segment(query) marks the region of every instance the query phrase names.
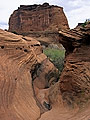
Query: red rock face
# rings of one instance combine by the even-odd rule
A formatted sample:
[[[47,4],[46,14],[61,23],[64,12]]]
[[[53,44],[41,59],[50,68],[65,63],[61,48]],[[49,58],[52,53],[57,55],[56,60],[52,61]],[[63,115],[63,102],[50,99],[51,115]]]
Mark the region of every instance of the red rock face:
[[[90,106],[89,102],[90,98],[90,46],[90,24],[89,24],[83,28],[78,28],[73,30],[69,30],[65,31],[63,30],[58,33],[60,37],[60,41],[64,46],[66,49],[66,61],[65,66],[62,73],[59,81],[57,83],[57,70],[54,66],[47,58],[42,52],[42,48],[39,42],[35,39],[18,35],[0,30],[0,120],[56,120],[89,120],[90,116]],[[79,107],[84,108],[79,110]]]
[[[65,29],[69,28],[67,20],[62,7],[54,6],[52,4],[52,6],[47,3],[42,4],[44,5],[30,5],[24,6],[26,5],[21,5],[18,9],[14,11],[9,20],[9,31],[20,33],[22,33],[32,31],[40,31],[60,29]]]
[[[77,102],[82,104],[84,100],[84,102],[87,102],[89,99],[90,101],[90,53],[89,55],[90,49],[90,23],[88,23],[85,27],[79,26],[72,30],[64,31],[59,31],[61,38],[60,36],[60,41],[64,46],[66,49],[66,51],[65,66],[60,79],[60,88],[63,95],[64,93],[64,97],[69,96],[71,97],[69,98],[73,100],[71,101],[77,101]]]
[[[60,77],[60,80],[58,84],[56,84],[50,88],[50,95],[49,95],[52,105],[52,109],[48,112],[44,113],[39,120],[89,120],[90,118],[90,78],[90,23],[89,23],[84,27],[80,26],[72,30],[63,30],[59,31],[60,40],[60,43],[62,43],[66,50],[66,54],[64,68],[62,73]],[[69,106],[69,112],[66,108],[65,110],[66,106]],[[60,97],[61,94],[61,99]],[[63,105],[64,102],[64,107]]]
[[[40,116],[40,110],[39,106],[40,106],[43,111],[48,110],[43,104],[45,101],[49,103],[48,91],[45,90],[48,84],[56,80],[56,79],[55,75],[52,75],[54,71],[54,73],[58,73],[58,71],[54,66],[42,52],[42,48],[39,42],[36,40],[32,38],[20,36],[21,35],[16,35],[12,33],[6,32],[0,29],[0,120],[37,120]],[[47,76],[51,73],[50,79],[46,79],[45,75],[46,76]],[[43,91],[42,88],[40,86],[43,84]],[[39,105],[37,105],[36,103],[37,101]],[[45,69],[45,65],[46,67],[46,72]],[[35,89],[33,89],[33,85],[34,87]],[[36,90],[37,88],[38,90],[37,92]],[[34,99],[37,98],[37,100]],[[39,88],[41,89],[40,91]],[[42,73],[41,71],[42,69]],[[43,72],[44,70],[44,74]],[[47,96],[46,94],[47,92]]]
[[[0,120],[89,120],[90,118],[90,102],[89,104],[90,98],[90,22],[84,27],[79,26],[75,29],[71,30],[61,30],[53,35],[58,35],[58,39],[61,44],[65,47],[66,51],[65,63],[64,68],[59,81],[57,83],[57,70],[51,62],[47,58],[42,52],[42,48],[39,42],[35,39],[27,37],[24,37],[20,35],[15,35],[11,33],[0,30]],[[14,26],[13,30],[15,29],[19,33],[21,29],[21,22],[17,22],[17,24],[13,22],[12,26]],[[21,21],[21,19],[19,15],[18,9],[12,16],[19,16],[19,17],[13,17],[13,21],[17,19]],[[21,6],[20,11],[23,7],[23,12],[28,11],[25,6]],[[30,11],[36,10],[37,5],[36,5],[31,9],[29,5]],[[48,4],[44,4],[44,9],[47,8]],[[22,28],[22,33],[24,30]],[[26,26],[25,29],[26,32]],[[82,108],[84,109],[79,109]]]

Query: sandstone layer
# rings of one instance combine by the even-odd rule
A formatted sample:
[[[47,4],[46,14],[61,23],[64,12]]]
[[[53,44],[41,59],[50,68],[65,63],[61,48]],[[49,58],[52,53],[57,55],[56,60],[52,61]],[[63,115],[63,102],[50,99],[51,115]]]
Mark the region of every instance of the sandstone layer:
[[[77,28],[73,30],[59,31],[59,38],[60,36],[59,42],[62,43],[66,50],[65,66],[61,75],[60,80],[57,78],[58,71],[42,52],[42,48],[39,42],[32,38],[26,37],[24,37],[20,35],[15,35],[12,33],[6,32],[2,30],[0,30],[0,49],[1,47],[0,54],[0,90],[0,120],[13,120],[11,119],[20,120],[89,120],[90,118],[90,102],[89,104],[90,98],[90,58],[89,54],[90,48],[90,23],[83,28]]]
[[[12,15],[10,16],[9,23],[9,31],[14,32],[20,34],[25,33],[29,33],[31,31],[37,31],[54,30],[63,29],[67,29],[69,28],[68,24],[67,19],[63,11],[63,8],[58,6],[50,5],[47,3],[45,3],[41,5],[21,5],[18,9],[14,11]]]
[[[90,47],[90,23],[88,23],[85,27],[81,26],[77,26],[75,29],[71,30],[63,30],[59,31],[59,42],[62,43],[66,50],[65,64],[64,67],[63,71],[60,77],[60,81],[56,84],[50,88],[50,92],[49,96],[52,104],[52,109],[41,116],[40,120],[89,120],[90,118],[90,53],[89,55]]]
[[[40,116],[41,112],[44,112],[49,110],[50,109],[51,109],[49,104],[48,91],[46,88],[48,88],[52,83],[53,82],[57,80],[56,74],[58,74],[58,71],[54,66],[42,52],[42,48],[39,42],[32,38],[20,36],[21,35],[15,35],[12,33],[7,32],[0,29],[0,120],[37,120]],[[48,80],[47,76],[51,76],[50,77]],[[47,92],[47,96],[46,94]]]
[[[66,96],[70,95],[71,98],[70,99],[74,102],[76,101],[81,104],[86,103],[90,98],[90,53],[89,55],[90,47],[90,23],[88,23],[85,27],[79,26],[72,30],[63,31],[59,31],[60,37],[60,43],[62,43],[66,50],[65,66],[60,79],[60,88],[62,93],[67,95],[63,95]]]
[[[90,47],[90,21],[85,27],[81,26],[77,26],[75,29],[71,30],[63,30],[59,31],[59,42],[62,43],[66,50],[66,54],[64,68],[60,77],[60,81],[56,84],[50,88],[50,98],[52,105],[52,109],[41,116],[40,120],[80,120],[89,120],[90,118],[90,53],[89,55]]]
[[[90,47],[90,22],[85,26],[79,26],[72,30],[68,29],[68,25],[67,20],[63,12],[61,7],[54,6],[50,6],[50,5],[46,3],[42,5],[20,6],[11,16],[9,23],[10,24],[9,31],[30,36],[28,31],[32,31],[32,35],[34,34],[37,39],[32,38],[14,34],[0,30],[0,77],[0,97],[0,120],[13,120],[11,119],[20,120],[90,120],[90,53],[89,55]],[[58,44],[62,44],[66,50],[66,52],[64,68],[59,80],[58,78],[58,70],[54,66],[43,53],[42,48],[40,44],[37,40],[44,42],[48,44],[53,42],[53,43],[57,42]],[[42,30],[45,37],[46,38],[42,37]],[[47,30],[51,30],[51,32],[46,32]],[[41,31],[41,33],[36,32],[34,31]],[[42,39],[39,40],[40,36]],[[61,10],[61,15],[60,13]]]

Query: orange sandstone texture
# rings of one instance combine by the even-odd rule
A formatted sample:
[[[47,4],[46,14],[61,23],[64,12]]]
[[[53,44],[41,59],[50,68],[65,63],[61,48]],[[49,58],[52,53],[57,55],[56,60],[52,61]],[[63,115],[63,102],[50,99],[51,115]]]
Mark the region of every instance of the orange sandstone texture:
[[[81,26],[77,26],[75,29],[71,30],[60,30],[59,33],[59,38],[60,36],[59,42],[62,43],[66,50],[66,54],[64,68],[62,72],[60,77],[60,81],[50,88],[49,95],[51,101],[52,109],[49,111],[41,115],[41,118],[38,120],[89,120],[90,118],[90,23],[88,23],[85,27]]]
[[[28,37],[24,37],[19,35],[15,35],[12,33],[7,32],[0,29],[0,120],[37,120],[40,116],[40,106],[44,113],[45,109],[42,103],[41,105],[41,102],[46,100],[46,98],[44,97],[40,99],[39,98],[38,96],[41,90],[37,91],[39,93],[34,92],[34,91],[33,87],[39,89],[39,82],[40,82],[40,86],[42,81],[40,80],[44,81],[43,84],[44,88],[43,86],[44,89],[53,77],[53,79],[54,81],[56,77],[55,76],[51,76],[51,77],[49,80],[44,77],[46,76],[43,76],[43,72],[45,72],[45,70],[39,73],[40,78],[39,78],[37,78],[37,72],[36,68],[38,65],[38,63],[41,67],[43,63],[43,61],[47,61],[46,63],[44,62],[45,67],[47,65],[47,69],[46,73],[47,77],[50,72],[50,70],[52,74],[55,70],[57,74],[58,72],[58,71],[51,62],[50,63],[47,58],[42,52],[42,48],[39,42],[34,39]],[[33,85],[34,79],[38,79],[38,84],[36,84],[37,82]],[[44,96],[46,95],[43,92]],[[49,66],[47,63],[49,62]],[[47,94],[47,98],[48,100],[48,96]],[[46,81],[46,83],[45,84],[45,79]],[[48,68],[50,67],[51,65],[51,68]]]
[[[82,103],[80,104],[87,103],[88,100],[90,100],[90,53],[89,55],[90,47],[90,23],[88,23],[85,27],[79,26],[72,30],[68,30],[64,31],[65,30],[59,31],[60,37],[60,42],[62,43],[66,50],[66,55],[64,69],[61,75],[60,80],[60,89],[65,98],[67,97],[65,96],[69,96],[69,97],[73,102]]]
[[[69,28],[68,24],[67,19],[63,11],[63,8],[58,6],[50,5],[47,3],[42,4],[44,5],[21,5],[18,9],[14,11],[12,15],[10,16],[9,23],[9,31],[19,33],[19,34],[24,33],[28,33],[30,31],[37,31],[54,30],[63,29],[67,29]]]
[[[90,102],[89,104],[90,98],[90,53],[89,55],[90,47],[90,22],[85,27],[79,26],[72,30],[60,29],[58,26],[59,31],[55,34],[52,32],[54,35],[58,34],[58,41],[64,46],[66,50],[65,63],[64,68],[59,80],[57,77],[58,71],[42,52],[42,48],[39,42],[35,39],[29,37],[25,37],[0,30],[0,120],[89,120],[90,118]],[[13,16],[15,15],[11,23],[13,27],[9,28],[9,30],[15,32],[19,33],[28,31],[28,27],[23,25],[24,22],[19,15],[21,15],[20,11],[25,11],[21,14],[27,13],[28,9],[34,13],[37,9],[42,11],[44,8],[45,10],[53,8],[57,9],[59,7],[51,6],[51,8],[47,8],[48,4],[43,4],[44,7],[42,5],[36,6],[38,5],[30,6],[22,6],[14,12]],[[40,30],[44,30],[49,27],[42,27],[41,25]],[[35,28],[33,27],[33,31],[38,30],[35,24]],[[24,17],[25,22],[27,25],[27,17]],[[16,20],[14,25],[13,20]],[[47,25],[46,22],[45,22],[44,26]],[[21,21],[19,23],[17,19]],[[32,26],[34,26],[35,22]],[[22,20],[22,25],[21,23]],[[57,27],[52,27],[55,28]]]

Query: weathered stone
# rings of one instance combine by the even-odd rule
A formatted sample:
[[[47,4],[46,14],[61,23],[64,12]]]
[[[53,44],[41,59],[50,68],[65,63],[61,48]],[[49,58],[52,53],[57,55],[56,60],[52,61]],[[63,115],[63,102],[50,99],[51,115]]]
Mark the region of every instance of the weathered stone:
[[[60,37],[59,42],[62,43],[66,50],[65,64],[64,67],[63,71],[60,78],[60,81],[49,89],[49,97],[51,102],[52,108],[49,112],[44,113],[39,120],[83,120],[89,120],[90,116],[90,52],[90,24],[87,24],[84,28],[80,26],[72,30],[63,30],[59,31],[59,35]],[[68,107],[69,105],[69,109]]]
[[[89,104],[90,98],[90,57],[89,53],[90,49],[90,22],[85,27],[79,26],[72,30],[68,30],[62,29],[56,33],[52,32],[52,36],[57,35],[58,41],[64,46],[66,50],[65,63],[64,68],[59,81],[55,78],[55,74],[52,73],[57,73],[57,69],[50,63],[47,58],[42,52],[42,48],[39,42],[35,39],[18,35],[18,36],[11,33],[0,30],[0,86],[0,120],[9,120],[13,119],[18,120],[70,120],[88,120],[90,117],[90,102]],[[46,3],[39,6],[36,5],[32,6],[21,6],[19,9],[27,12],[30,8],[30,11],[47,9],[47,7],[51,7]],[[47,40],[47,43],[51,41],[51,40],[55,42],[53,38]],[[18,10],[15,11],[15,15],[18,14]],[[46,39],[40,40],[46,43]],[[51,110],[49,112],[49,106]],[[42,115],[39,113],[44,113]],[[58,83],[53,84],[55,82]],[[16,28],[17,30],[17,25]]]
[[[34,85],[33,77],[36,74],[32,72],[35,71],[35,67],[39,64],[42,65],[43,61],[44,61],[48,58],[42,53],[42,48],[39,42],[36,40],[32,38],[28,37],[24,37],[20,35],[16,35],[12,33],[7,32],[0,29],[0,120],[35,120],[39,118],[40,114],[40,109],[37,105],[36,102],[37,102],[42,106],[43,112],[45,112],[44,107],[41,102],[46,101],[48,98],[46,99],[45,92],[41,90],[44,97],[38,99],[38,95],[41,95],[41,93],[38,86],[35,84]],[[49,61],[49,66],[47,66],[47,74],[49,74],[50,68],[49,68],[51,64],[52,71],[51,72],[53,73],[55,69],[57,70],[50,61],[47,60],[47,64]],[[44,71],[42,69],[42,72],[39,72],[39,76],[44,79],[45,76],[42,76]],[[34,88],[35,88],[36,86],[39,91],[37,94]],[[42,81],[38,79],[38,85]],[[47,82],[48,81],[44,81],[45,86]],[[50,79],[54,78],[53,77],[52,75]],[[38,67],[37,70],[39,69]]]
[[[18,9],[14,11],[9,20],[9,31],[19,33],[17,34],[28,33],[30,31],[39,31],[52,30],[65,29],[69,28],[67,20],[62,7],[54,6],[55,5],[50,5],[47,3],[42,4],[44,5],[21,5]]]
[[[86,101],[90,99],[90,53],[89,55],[90,47],[90,23],[88,23],[85,27],[79,26],[72,30],[63,31],[59,31],[60,37],[61,35],[60,42],[62,43],[66,50],[66,55],[65,62],[66,60],[65,66],[60,79],[60,87],[62,94],[65,93],[70,93],[73,98],[75,102],[76,100],[76,98],[78,103],[85,101]]]

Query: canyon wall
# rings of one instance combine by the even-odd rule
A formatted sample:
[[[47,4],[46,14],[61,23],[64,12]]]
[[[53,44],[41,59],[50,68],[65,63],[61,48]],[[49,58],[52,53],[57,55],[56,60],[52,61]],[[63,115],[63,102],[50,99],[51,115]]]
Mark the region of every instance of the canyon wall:
[[[89,104],[90,98],[90,57],[89,53],[90,49],[90,22],[89,24],[85,26],[85,28],[82,27],[71,30],[62,30],[58,33],[60,37],[59,42],[62,43],[66,50],[65,64],[60,79],[58,79],[58,71],[54,66],[43,53],[42,48],[39,42],[35,39],[28,37],[24,37],[20,35],[16,35],[12,33],[6,32],[2,30],[0,30],[0,87],[0,120],[9,120],[13,119],[18,120],[56,120],[89,120],[90,118],[90,102]]]
[[[59,82],[55,84],[55,85],[51,87],[52,93],[50,90],[50,94],[49,96],[52,104],[52,108],[50,111],[43,114],[41,116],[40,120],[89,120],[90,118],[90,22],[89,22],[85,25],[77,26],[75,29],[71,30],[60,30],[59,33],[59,42],[64,46],[66,50],[66,54],[65,59],[64,68],[61,74]]]
[[[42,48],[39,42],[33,38],[25,37],[4,31],[0,29],[0,120],[37,120],[40,116],[41,112],[44,112],[49,110],[50,108],[51,110],[49,101],[47,88],[49,88],[53,82],[57,81],[58,77],[58,71],[54,66],[43,53]],[[49,78],[47,77],[48,75],[49,77]],[[47,96],[46,94],[47,92]],[[47,106],[48,104],[48,108]]]
[[[9,31],[14,32],[20,34],[26,34],[31,31],[32,33],[36,34],[36,39],[29,37],[18,35],[0,30],[0,89],[0,120],[9,120],[13,119],[18,120],[90,120],[90,53],[89,55],[90,47],[90,23],[84,26],[78,26],[72,30],[69,29],[67,21],[62,8],[57,6],[51,6],[47,3],[42,4],[44,5],[40,5],[20,6],[11,16],[9,22]],[[40,44],[37,40],[39,39],[37,31],[47,31],[52,30],[48,34],[44,33],[45,37],[44,39],[40,39],[41,42],[51,43],[57,41],[58,41],[58,44],[62,44],[66,50],[65,61],[64,68],[59,80],[58,75],[58,71],[55,67],[43,53],[43,50]],[[53,32],[54,29],[57,32]],[[46,36],[49,34],[49,37]]]
[[[64,30],[59,31],[60,37],[60,43],[62,43],[66,50],[65,66],[61,76],[60,79],[60,88],[62,92],[63,95],[64,93],[64,97],[65,97],[69,95],[73,102],[77,101],[77,103],[82,103],[80,104],[87,103],[88,100],[90,100],[90,53],[89,55],[90,47],[90,21],[84,28],[81,24],[81,26],[77,26],[75,29],[69,30],[64,31]]]
[[[12,15],[10,16],[9,23],[9,31],[19,33],[17,34],[27,33],[31,31],[37,31],[54,30],[63,29],[67,29],[69,28],[67,19],[63,11],[63,8],[58,6],[50,5],[47,3],[45,3],[41,5],[21,5],[18,9],[14,11]]]

